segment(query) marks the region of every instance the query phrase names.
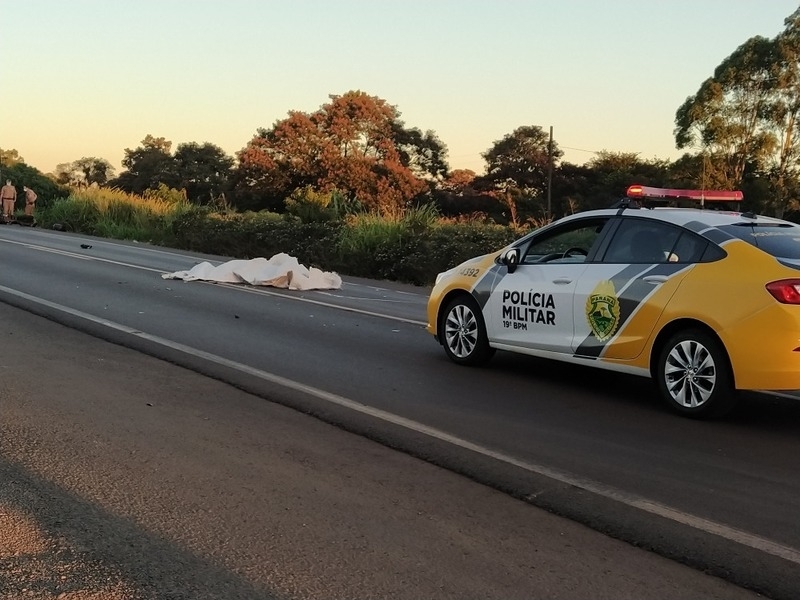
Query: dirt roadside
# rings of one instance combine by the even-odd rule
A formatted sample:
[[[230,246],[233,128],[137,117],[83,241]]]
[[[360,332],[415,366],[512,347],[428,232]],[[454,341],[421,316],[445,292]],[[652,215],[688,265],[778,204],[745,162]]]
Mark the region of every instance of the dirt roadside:
[[[734,600],[760,596],[549,514],[456,475],[210,379],[0,304],[0,598],[81,600],[156,599],[356,599],[379,598],[504,599],[702,598]]]

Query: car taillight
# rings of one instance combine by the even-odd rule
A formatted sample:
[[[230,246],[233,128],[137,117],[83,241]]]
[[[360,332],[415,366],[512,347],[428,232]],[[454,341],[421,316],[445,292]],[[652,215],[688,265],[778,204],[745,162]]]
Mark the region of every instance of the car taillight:
[[[767,291],[780,302],[786,304],[800,304],[800,279],[787,279],[768,283],[766,286]]]

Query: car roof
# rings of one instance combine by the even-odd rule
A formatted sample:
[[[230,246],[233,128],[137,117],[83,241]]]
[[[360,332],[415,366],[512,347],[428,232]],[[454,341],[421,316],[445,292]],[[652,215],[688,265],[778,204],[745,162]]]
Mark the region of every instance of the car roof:
[[[794,223],[780,219],[747,213],[689,208],[641,208],[607,209],[592,210],[579,213],[563,219],[568,219],[592,216],[613,216],[618,215],[656,220],[682,226],[692,223],[699,223],[711,227],[719,227],[727,225],[741,224],[766,225],[782,225],[799,226]]]

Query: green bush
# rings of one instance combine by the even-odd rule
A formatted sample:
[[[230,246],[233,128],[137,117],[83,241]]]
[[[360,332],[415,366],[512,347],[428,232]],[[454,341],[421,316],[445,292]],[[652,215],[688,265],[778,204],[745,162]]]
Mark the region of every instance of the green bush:
[[[95,226],[95,230],[94,235],[109,238],[127,240],[153,240],[153,229],[149,227],[141,225],[132,222],[126,223],[112,220],[105,218],[98,220]]]
[[[97,224],[101,214],[100,210],[94,202],[86,199],[71,196],[67,198],[56,199],[47,207],[42,210],[37,210],[37,220],[42,226],[50,228],[55,224],[59,224],[67,231],[81,232],[92,235],[97,234]]]
[[[520,232],[506,226],[471,223],[453,223],[440,225],[429,230],[425,249],[428,262],[436,266],[439,272],[449,269],[470,258],[502,249],[520,236]]]
[[[340,225],[335,222],[321,223],[317,222],[307,223],[270,212],[254,212],[219,215],[205,207],[197,207],[183,213],[172,222],[172,232],[175,245],[184,249],[245,259],[263,256],[268,258],[280,252],[290,254],[307,266],[320,266],[336,263],[335,251]]]
[[[266,211],[239,213],[218,207],[193,205],[182,200],[180,195],[166,188],[145,199],[110,190],[74,194],[66,199],[58,200],[37,216],[42,226],[49,227],[60,222],[67,230],[108,237],[146,241],[188,250],[240,259],[272,256],[279,253],[289,254],[305,265],[342,274],[427,285],[432,284],[438,274],[472,257],[499,250],[520,236],[522,232],[508,227],[476,221],[452,222],[442,220],[435,208],[429,205],[409,209],[394,217],[362,212],[339,214],[344,206],[331,203],[322,208],[335,210],[337,218],[323,219],[324,213],[314,212],[306,195],[301,203],[309,204],[284,215]]]
[[[297,217],[303,222],[325,222],[335,220],[338,218],[335,208],[331,206],[331,202],[332,192],[324,193],[317,192],[310,187],[296,189],[284,202],[287,214]]]
[[[58,224],[66,230],[119,239],[131,239],[163,244],[171,243],[170,227],[172,220],[185,211],[190,205],[179,197],[169,197],[176,192],[163,186],[156,193],[143,197],[127,193],[117,189],[89,187],[73,190],[69,197],[57,200],[36,210],[37,221],[41,226],[50,228]]]
[[[105,216],[108,220],[121,225],[132,225],[141,221],[139,217],[140,212],[132,203],[123,201],[116,199],[111,199],[106,207]]]
[[[185,189],[176,189],[168,187],[165,183],[160,183],[157,189],[149,189],[144,191],[142,196],[145,201],[159,203],[163,203],[174,206],[189,203]]]

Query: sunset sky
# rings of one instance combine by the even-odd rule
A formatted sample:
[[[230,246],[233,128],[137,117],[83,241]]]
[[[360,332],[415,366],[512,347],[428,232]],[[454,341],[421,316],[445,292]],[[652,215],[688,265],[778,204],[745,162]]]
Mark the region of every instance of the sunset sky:
[[[28,164],[45,172],[82,157],[106,158],[119,173],[125,148],[136,148],[147,134],[172,140],[173,148],[183,142],[214,143],[232,156],[247,144],[259,127],[270,127],[292,110],[314,112],[333,95],[357,89],[396,105],[406,126],[435,131],[449,151],[449,166],[484,172],[483,151],[523,124],[552,128],[565,160],[582,165],[600,150],[635,152],[643,159],[678,157],[672,136],[675,112],[726,57],[751,36],[773,37],[783,29],[783,20],[798,7],[798,0],[35,0],[0,0],[0,149],[16,149]]]

